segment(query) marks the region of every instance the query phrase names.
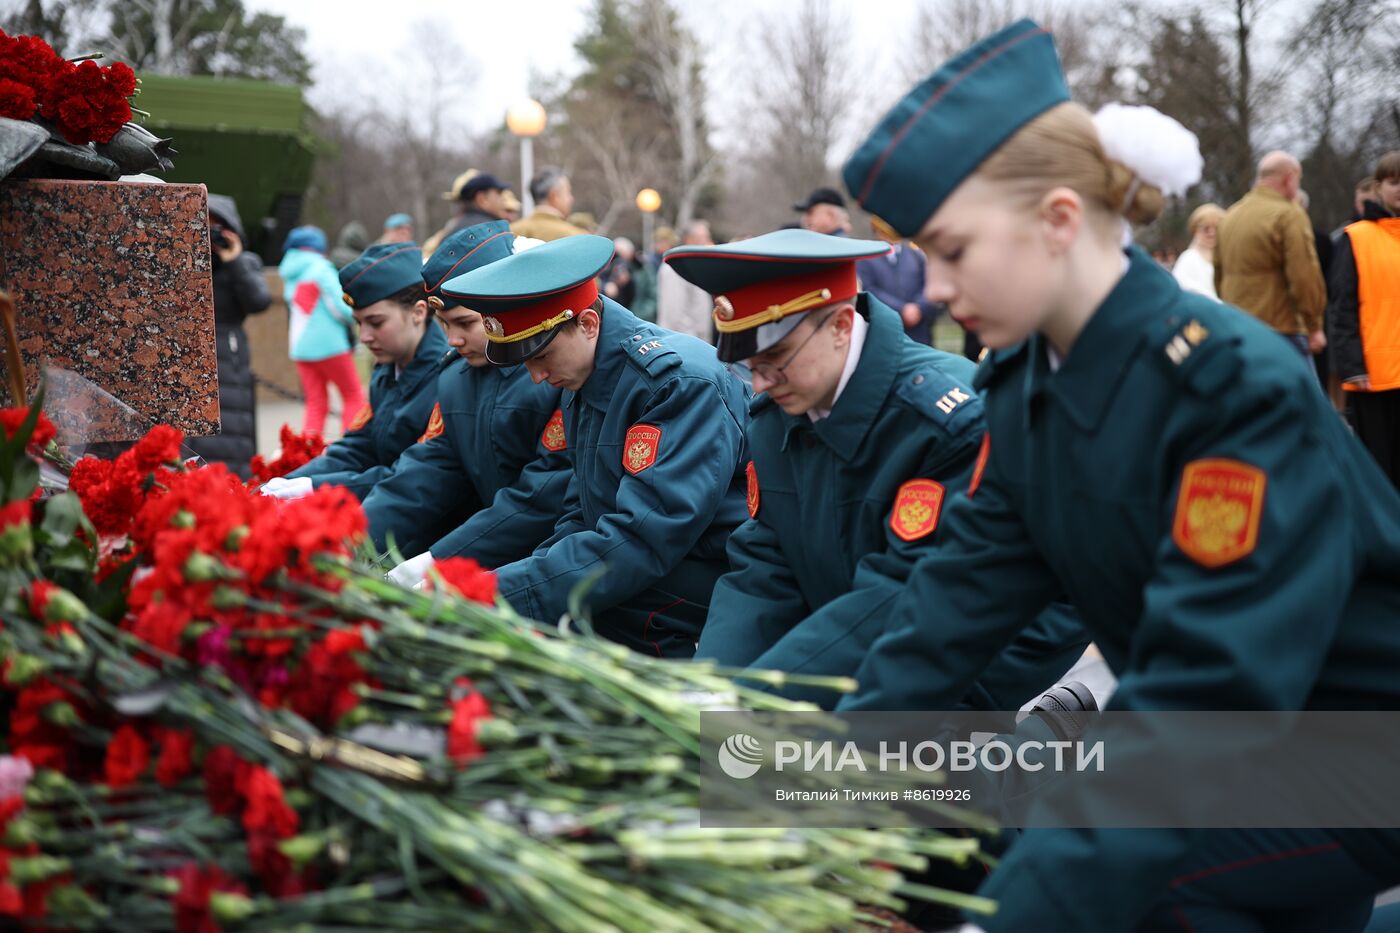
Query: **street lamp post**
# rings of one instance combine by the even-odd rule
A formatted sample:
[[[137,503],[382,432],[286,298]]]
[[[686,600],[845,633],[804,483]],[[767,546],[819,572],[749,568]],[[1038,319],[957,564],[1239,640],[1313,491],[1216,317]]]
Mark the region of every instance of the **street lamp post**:
[[[546,111],[540,103],[532,99],[526,99],[511,106],[507,111],[506,120],[509,131],[520,138],[521,175],[522,179],[521,189],[522,216],[529,216],[535,207],[530,189],[530,181],[533,175],[533,138],[541,133],[545,127],[547,119]]]
[[[651,188],[644,188],[636,195],[636,205],[642,214],[643,222],[643,255],[649,255],[653,247],[653,228],[654,216],[661,206],[661,198],[658,192]]]

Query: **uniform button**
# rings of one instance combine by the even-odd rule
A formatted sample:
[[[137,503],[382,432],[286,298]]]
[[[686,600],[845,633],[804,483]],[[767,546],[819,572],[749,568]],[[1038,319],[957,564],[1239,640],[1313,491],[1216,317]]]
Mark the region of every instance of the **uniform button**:
[[[924,380],[924,376],[920,374],[921,375],[915,375],[912,380],[913,384],[917,385],[922,384]]]
[[[642,337],[639,333],[638,335],[634,335],[632,339],[635,341],[639,341],[643,338]]]

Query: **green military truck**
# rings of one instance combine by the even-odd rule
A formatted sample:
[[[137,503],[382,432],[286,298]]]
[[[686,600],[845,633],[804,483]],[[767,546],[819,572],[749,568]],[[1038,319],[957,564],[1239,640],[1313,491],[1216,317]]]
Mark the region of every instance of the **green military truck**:
[[[275,265],[286,231],[299,221],[303,198],[311,179],[316,146],[309,129],[311,114],[300,87],[251,80],[142,74],[137,106],[151,114],[145,125],[158,135],[173,137],[177,152],[174,170],[161,176],[169,182],[204,183],[211,192],[234,197],[248,235],[247,246]]]
[[[152,115],[144,124],[157,135],[172,137],[177,153],[174,170],[160,175],[168,182],[204,183],[210,192],[234,197],[247,233],[245,246],[262,256],[267,267],[273,304],[265,313],[252,316],[245,323],[257,386],[259,450],[265,453],[276,447],[276,431],[284,419],[300,430],[299,382],[287,348],[287,312],[276,270],[286,232],[300,222],[303,199],[310,183],[317,146],[310,130],[312,113],[300,87],[252,80],[142,74],[136,105]]]

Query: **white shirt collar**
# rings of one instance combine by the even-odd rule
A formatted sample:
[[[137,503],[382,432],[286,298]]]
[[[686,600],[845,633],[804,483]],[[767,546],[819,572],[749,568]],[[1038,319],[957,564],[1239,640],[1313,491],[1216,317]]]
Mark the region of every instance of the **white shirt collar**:
[[[859,312],[853,314],[851,336],[844,368],[833,398],[832,406],[834,406],[850,380],[859,362],[869,324]],[[832,408],[811,410],[807,413],[811,421],[815,422],[830,416]]]

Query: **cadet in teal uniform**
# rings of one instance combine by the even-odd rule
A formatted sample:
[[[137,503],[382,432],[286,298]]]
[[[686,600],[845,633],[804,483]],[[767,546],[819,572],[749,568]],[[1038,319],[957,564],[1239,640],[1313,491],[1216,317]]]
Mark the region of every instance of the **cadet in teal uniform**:
[[[388,476],[400,454],[425,434],[437,399],[437,375],[449,346],[441,328],[434,323],[421,276],[421,251],[412,243],[373,245],[339,273],[345,299],[360,329],[360,338],[377,360],[371,379],[369,404],[357,415],[348,432],[316,458],[288,475],[264,485],[263,492],[282,498],[294,498],[322,485],[343,485],[363,501],[378,482]]]
[[[1121,251],[1123,218],[1146,222],[1200,171],[1194,138],[1159,113],[1097,124],[1069,98],[1050,36],[1023,20],[944,64],[893,108],[843,169],[855,199],[929,254],[928,298],[942,301],[994,351],[978,372],[989,433],[969,491],[945,505],[939,546],[921,560],[859,675],[861,690],[841,710],[952,709],[983,668],[1059,592],[1066,591],[1120,682],[1107,710],[1398,709],[1400,689],[1400,498],[1317,389],[1312,372],[1268,329],[1236,309],[1185,292],[1141,250]],[[979,923],[987,930],[1086,933],[1148,929],[1232,931],[1361,929],[1375,892],[1400,881],[1400,836],[1393,830],[1086,830],[1028,830],[981,888],[1001,909]],[[1190,793],[1208,790],[1212,763],[1200,743],[1125,747],[1122,756],[1148,754]],[[1278,737],[1264,730],[1239,737],[1236,755],[1245,757]],[[1117,793],[1110,767],[1096,787]]]
[[[485,315],[488,359],[497,366],[525,365],[533,379],[564,390],[564,433],[573,470],[560,523],[536,554],[497,570],[498,591],[522,614],[551,625],[565,613],[575,588],[604,570],[584,599],[596,633],[652,655],[690,657],[704,622],[714,582],[726,571],[725,541],[745,516],[744,481],[747,389],[720,364],[709,344],[641,321],[620,305],[599,296],[595,278],[613,256],[610,240],[586,234],[550,242],[448,281],[443,291]]]
[[[830,237],[804,230],[783,230],[725,246],[675,247],[664,258],[682,277],[715,296],[719,359],[731,363],[747,362],[757,396],[750,407],[747,503],[750,518],[729,539],[731,570],[717,585],[697,654],[728,666],[773,669],[790,673],[853,676],[877,634],[913,563],[934,543],[945,496],[967,487],[985,429],[969,361],[909,340],[897,313],[858,288],[856,262],[889,251],[886,243]],[[996,671],[991,682],[1018,689],[1010,695],[979,697],[979,704],[1014,710],[1055,681],[1081,654],[1086,642],[1072,614],[1051,617],[1063,626],[1039,666],[1029,666],[1016,678]],[[788,685],[782,694],[831,706],[838,697],[829,691]]]
[[[457,355],[438,378],[438,404],[424,438],[400,455],[391,476],[379,482],[364,502],[370,535],[382,551],[390,533],[401,551],[416,556],[391,573],[392,578],[409,586],[420,580],[433,559],[464,555],[493,568],[527,556],[551,534],[559,516],[570,471],[566,453],[559,389],[532,381],[523,367],[491,367],[485,357],[486,338],[481,315],[441,290],[444,281],[514,254],[516,239],[505,220],[462,229],[444,240],[421,271],[430,302]]]

